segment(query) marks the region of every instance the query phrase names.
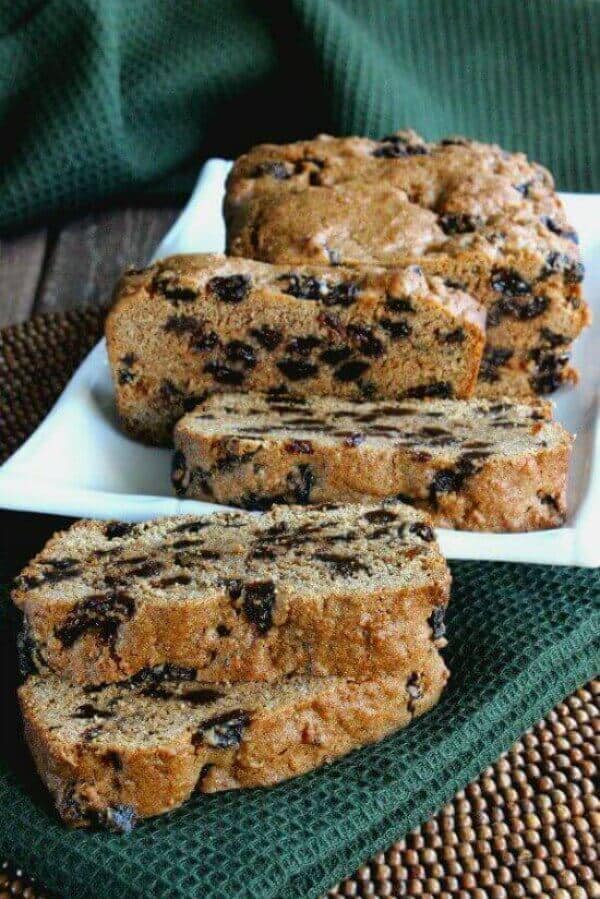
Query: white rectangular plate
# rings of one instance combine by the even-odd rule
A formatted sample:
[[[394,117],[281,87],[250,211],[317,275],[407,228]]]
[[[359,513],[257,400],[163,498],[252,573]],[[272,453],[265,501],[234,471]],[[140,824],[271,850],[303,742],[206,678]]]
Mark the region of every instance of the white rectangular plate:
[[[115,518],[132,521],[186,512],[211,512],[220,507],[211,504],[174,498],[170,493],[170,451],[143,446],[124,436],[117,427],[112,386],[105,346],[103,341],[84,360],[49,415],[31,437],[0,469],[0,508],[86,517]],[[568,522],[555,531],[501,535],[439,530],[443,552],[450,558],[517,561],[597,567],[600,563],[600,441],[598,419],[600,288],[600,195],[565,194],[564,198],[570,219],[579,232],[586,269],[585,294],[595,313],[596,324],[577,341],[573,360],[582,374],[579,386],[562,388],[555,396],[558,419],[577,436],[570,473]],[[222,252],[225,238],[221,209],[225,178],[231,163],[213,159],[204,166],[190,201],[155,253],[154,258],[182,252]]]

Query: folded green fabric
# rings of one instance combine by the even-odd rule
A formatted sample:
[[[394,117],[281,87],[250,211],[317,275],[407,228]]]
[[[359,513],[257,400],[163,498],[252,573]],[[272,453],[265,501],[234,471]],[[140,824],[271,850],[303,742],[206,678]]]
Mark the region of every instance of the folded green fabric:
[[[158,184],[157,190],[172,198],[189,189],[194,172],[207,155],[231,156],[257,141],[304,138],[320,130],[378,136],[410,124],[429,138],[457,132],[522,150],[552,168],[562,189],[600,190],[600,127],[597,112],[600,93],[600,4],[595,0],[283,0],[265,3],[251,0],[14,0],[0,5],[0,117],[3,138],[0,148],[0,230],[5,231],[131,192],[181,170],[182,175]]]
[[[4,738],[0,750],[0,855],[11,857],[61,896],[132,899],[221,899],[226,896],[278,899],[316,896],[425,818],[501,754],[525,730],[576,687],[600,671],[600,572],[564,568],[464,562],[451,565],[455,579],[449,617],[449,644],[446,655],[453,675],[441,705],[400,733],[322,769],[272,789],[199,796],[174,813],[139,825],[129,837],[66,830],[60,825],[31,769],[26,752],[15,732],[16,709],[6,695],[2,704]],[[13,666],[6,643],[13,613],[4,601],[0,655],[6,667],[2,681],[5,691]]]

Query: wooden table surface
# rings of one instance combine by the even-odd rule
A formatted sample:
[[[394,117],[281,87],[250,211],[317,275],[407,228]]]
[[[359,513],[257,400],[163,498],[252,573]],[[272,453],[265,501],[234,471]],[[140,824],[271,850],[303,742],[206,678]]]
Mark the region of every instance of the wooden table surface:
[[[125,267],[144,265],[177,216],[180,209],[172,207],[136,207],[97,211],[68,221],[0,240],[0,328],[19,323],[36,314],[61,311],[87,304],[108,304],[116,280]],[[68,524],[69,519],[0,510],[0,582],[9,582],[31,555],[38,551],[52,532]]]
[[[178,214],[178,208],[138,208],[117,209],[89,214],[62,224],[39,229],[8,239],[0,239],[0,328],[23,321],[35,314],[63,310],[90,303],[107,303],[116,278],[127,265],[138,266],[145,263]]]

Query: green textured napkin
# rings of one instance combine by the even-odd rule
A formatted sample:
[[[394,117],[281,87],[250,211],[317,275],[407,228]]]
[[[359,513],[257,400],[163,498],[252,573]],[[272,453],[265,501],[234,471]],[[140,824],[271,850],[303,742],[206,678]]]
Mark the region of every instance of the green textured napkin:
[[[301,138],[322,130],[378,136],[410,124],[429,138],[457,132],[522,150],[552,168],[562,189],[600,190],[600,51],[600,2],[594,0],[309,0],[14,0],[0,4],[0,119],[3,139],[0,149],[0,229],[7,230],[118,196],[176,171],[182,173],[157,188],[169,197],[188,191],[199,164],[208,155],[233,156],[259,140]]]
[[[197,797],[175,813],[139,825],[129,837],[65,830],[56,819],[29,766],[25,751],[14,734],[15,711],[6,697],[3,704],[3,738],[0,759],[0,855],[8,855],[62,896],[101,899],[222,899],[226,897],[314,897],[424,819],[489,764],[525,730],[576,687],[600,671],[600,572],[574,569],[466,562],[452,564],[455,581],[449,616],[449,644],[446,654],[453,676],[440,706],[399,734],[315,772],[271,789]],[[0,658],[5,661],[4,685],[12,672],[11,654],[6,645],[7,620],[13,616],[5,601]]]

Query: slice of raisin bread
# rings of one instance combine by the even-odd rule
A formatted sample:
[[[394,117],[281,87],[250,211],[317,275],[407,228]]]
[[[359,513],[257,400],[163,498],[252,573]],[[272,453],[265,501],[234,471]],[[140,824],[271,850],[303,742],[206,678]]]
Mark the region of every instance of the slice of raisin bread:
[[[547,394],[575,376],[569,365],[570,343],[589,321],[589,311],[582,298],[583,269],[578,251],[576,233],[569,223],[549,173],[519,153],[511,155],[499,147],[459,138],[429,144],[413,132],[401,132],[380,140],[323,137],[281,146],[268,144],[255,147],[237,161],[229,177],[225,208],[228,230],[228,252],[276,263],[418,265],[478,298],[488,309],[487,349],[476,394],[484,396]]]
[[[268,786],[306,772],[401,728],[436,704],[448,677],[441,657],[434,651],[414,661],[409,675],[391,675],[360,683],[342,678],[297,677],[275,684],[197,685],[169,670],[149,671],[129,682],[92,689],[72,686],[55,677],[32,677],[19,689],[26,736],[41,777],[53,795],[60,815],[71,826],[105,825],[116,830],[130,830],[137,819],[171,811],[197,791],[206,793],[242,787]]]
[[[428,511],[436,525],[475,530],[520,531],[559,526],[566,514],[566,487],[571,438],[561,425],[551,420],[550,404],[527,405],[506,401],[350,402],[331,398],[224,394],[211,397],[177,423],[174,434],[173,482],[178,495],[253,509],[268,509],[272,504],[296,502],[300,470],[310,477],[311,487],[308,502],[359,502],[395,497]]]
[[[390,505],[279,508],[260,517],[241,512],[167,518],[134,526],[119,523],[81,522],[54,537],[18,578],[13,597],[27,619],[21,643],[25,669],[53,672],[80,684],[122,680],[145,668],[167,663],[185,667],[200,681],[270,681],[289,674],[338,675],[363,680],[378,674],[404,672],[411,656],[443,645],[443,613],[449,597],[450,575],[425,514],[398,503]],[[309,490],[313,475],[301,467],[295,473],[298,490]]]
[[[205,393],[233,389],[285,392],[291,389],[353,398],[415,396],[469,396],[475,387],[484,341],[484,310],[465,293],[445,286],[440,278],[427,279],[418,268],[354,270],[308,266],[274,266],[216,255],[192,255],[169,258],[143,271],[126,273],[116,291],[116,303],[108,318],[106,332],[120,418],[130,434],[152,442],[170,442],[173,423]]]

